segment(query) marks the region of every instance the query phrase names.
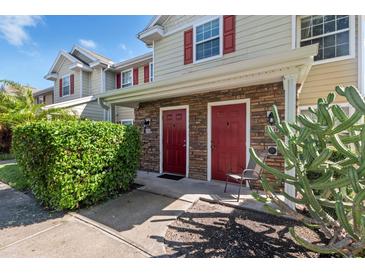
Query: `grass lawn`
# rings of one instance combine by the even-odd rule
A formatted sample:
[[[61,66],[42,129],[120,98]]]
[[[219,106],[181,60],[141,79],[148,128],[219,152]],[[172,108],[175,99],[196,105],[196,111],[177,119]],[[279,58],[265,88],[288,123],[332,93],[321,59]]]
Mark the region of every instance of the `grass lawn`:
[[[27,189],[28,189],[29,185],[26,179],[21,172],[17,164],[15,163],[9,163],[7,164],[0,164],[0,181],[1,181],[8,184],[12,187],[18,190],[23,191]]]

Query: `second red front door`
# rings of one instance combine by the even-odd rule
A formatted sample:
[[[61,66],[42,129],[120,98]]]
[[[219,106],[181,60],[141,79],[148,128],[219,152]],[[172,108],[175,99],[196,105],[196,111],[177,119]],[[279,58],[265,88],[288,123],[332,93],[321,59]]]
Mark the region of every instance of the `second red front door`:
[[[163,111],[163,172],[169,173],[173,173],[185,175],[186,173],[186,109],[179,109],[177,110],[169,110]]]
[[[246,167],[246,104],[231,104],[233,105],[212,106],[212,116],[211,147],[212,163],[211,167],[212,173],[212,178],[218,180],[225,180],[227,172],[241,173],[242,169]]]

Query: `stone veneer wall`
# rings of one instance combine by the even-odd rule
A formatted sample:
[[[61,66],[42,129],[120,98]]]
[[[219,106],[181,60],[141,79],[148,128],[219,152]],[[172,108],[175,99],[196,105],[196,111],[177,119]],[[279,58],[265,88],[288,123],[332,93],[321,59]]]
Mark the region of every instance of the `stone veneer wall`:
[[[267,110],[271,110],[272,105],[276,104],[281,116],[284,117],[284,113],[285,97],[282,83],[276,83],[216,91],[156,101],[143,103],[135,111],[135,124],[141,126],[142,138],[142,154],[140,164],[140,169],[142,170],[159,172],[160,155],[159,150],[159,111],[160,107],[164,107],[184,105],[189,105],[189,129],[190,133],[189,166],[189,177],[195,179],[207,180],[207,106],[208,102],[212,102],[241,99],[250,98],[251,138],[250,145],[259,151],[264,150],[273,143],[265,132]],[[270,156],[266,161],[271,165],[283,170],[284,164],[281,156]],[[151,133],[143,133],[142,125],[145,118],[151,119],[150,125]]]

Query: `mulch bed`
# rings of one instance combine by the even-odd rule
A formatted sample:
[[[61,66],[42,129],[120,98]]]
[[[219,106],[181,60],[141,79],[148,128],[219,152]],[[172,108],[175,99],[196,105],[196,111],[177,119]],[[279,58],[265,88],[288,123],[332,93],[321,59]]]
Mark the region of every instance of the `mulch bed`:
[[[288,228],[294,226],[296,231],[302,236],[313,242],[320,242],[322,235],[313,232],[299,223],[287,219],[248,210],[240,210],[227,207],[221,205],[198,201],[193,206],[170,225],[165,236],[165,243],[167,255],[171,257],[259,257],[267,258],[280,257],[319,257],[319,254],[311,252],[296,244],[291,238]]]

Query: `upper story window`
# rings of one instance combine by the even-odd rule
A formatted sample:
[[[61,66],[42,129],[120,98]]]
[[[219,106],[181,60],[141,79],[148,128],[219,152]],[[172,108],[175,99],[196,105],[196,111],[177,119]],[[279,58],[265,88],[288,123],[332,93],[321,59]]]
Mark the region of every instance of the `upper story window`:
[[[149,66],[150,66],[149,70],[150,76],[150,82],[153,82],[154,78],[154,68],[153,63],[150,63]]]
[[[66,96],[70,95],[70,76],[66,76],[62,78],[62,96]]]
[[[40,96],[38,96],[37,99],[37,104],[43,104],[44,102],[44,96],[42,95]]]
[[[132,80],[133,82],[132,76],[133,78],[132,74],[132,70],[130,70],[122,72],[122,88],[132,86]]]
[[[351,55],[350,54],[350,44],[351,40],[350,33],[350,16],[346,15],[329,15],[319,16],[306,16],[300,18],[300,47],[319,43],[319,48],[318,55],[314,57],[314,61],[318,61]]]
[[[220,27],[219,18],[213,20],[195,27],[195,59],[196,61],[208,58],[215,56],[220,55]]]

